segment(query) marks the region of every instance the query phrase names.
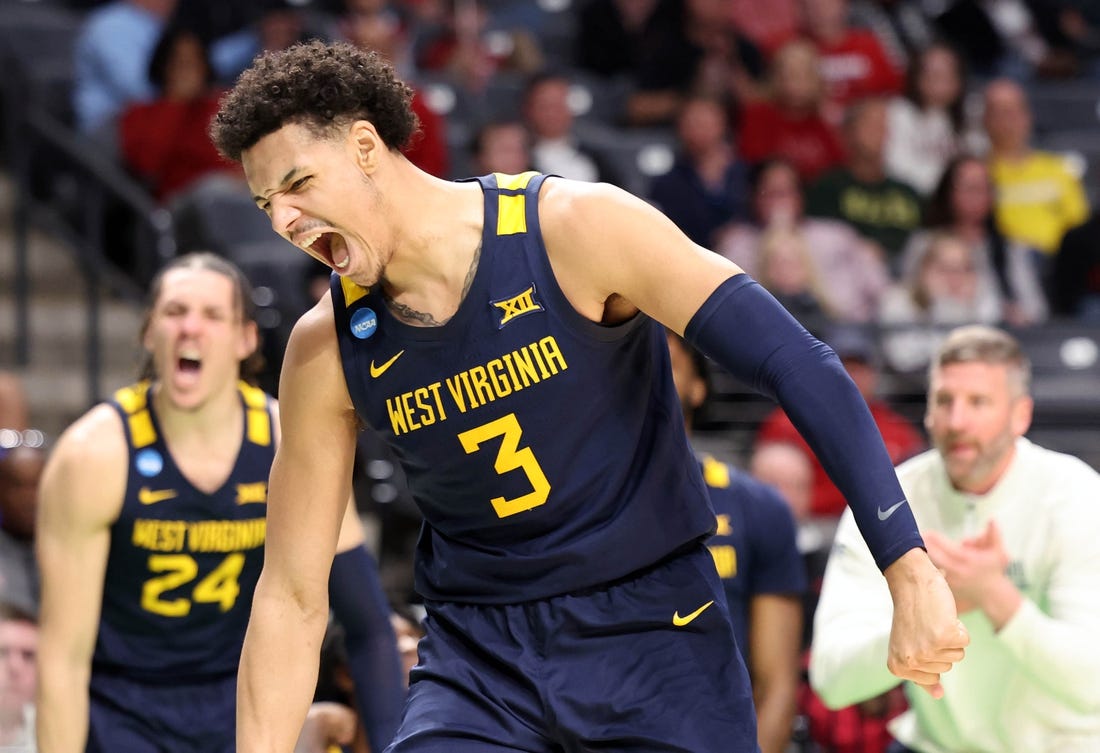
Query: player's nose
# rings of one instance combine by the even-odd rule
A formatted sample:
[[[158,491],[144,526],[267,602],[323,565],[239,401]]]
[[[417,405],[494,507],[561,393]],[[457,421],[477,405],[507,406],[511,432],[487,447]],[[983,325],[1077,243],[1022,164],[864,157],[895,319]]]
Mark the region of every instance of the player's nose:
[[[283,197],[273,197],[271,203],[270,214],[272,226],[276,233],[288,239],[290,235],[289,229],[297,219],[301,217],[301,212]]]

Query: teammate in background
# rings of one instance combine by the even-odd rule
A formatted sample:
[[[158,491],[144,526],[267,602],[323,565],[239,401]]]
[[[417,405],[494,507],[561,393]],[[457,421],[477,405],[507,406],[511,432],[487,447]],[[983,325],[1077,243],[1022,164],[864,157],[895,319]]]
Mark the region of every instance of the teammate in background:
[[[1024,438],[1031,422],[1030,365],[1018,342],[1006,333],[983,325],[955,329],[942,344],[931,367],[925,423],[936,447],[899,466],[898,474],[925,537],[931,560],[943,570],[973,642],[965,660],[944,677],[945,697],[936,703],[907,686],[911,710],[890,726],[899,744],[892,753],[962,753],[966,751],[1058,753],[1100,751],[1100,580],[1100,475],[1080,460],[1039,447]],[[848,511],[841,520],[817,609],[810,681],[826,703],[836,708],[870,698],[898,684],[898,679],[881,670],[890,629],[888,596]]]
[[[34,753],[34,707],[36,674],[35,670],[38,640],[38,627],[33,615],[17,606],[0,600],[0,749],[9,753]]]
[[[241,646],[265,550],[267,479],[280,435],[277,403],[247,381],[257,372],[258,331],[253,316],[250,286],[235,265],[204,252],[174,259],[155,279],[141,340],[149,354],[145,380],[116,392],[112,400],[94,407],[63,434],[49,460],[41,487],[37,552],[42,573],[42,631],[37,729],[41,753],[180,751],[233,751],[236,678]],[[393,631],[372,558],[362,547],[363,534],[351,504],[344,505],[331,582],[336,617],[358,633],[356,677],[370,738],[380,751],[394,733],[404,695]],[[297,503],[310,508],[309,494]]]
[[[403,720],[390,751],[685,750],[757,751],[752,693],[727,610],[704,607],[724,597],[706,541],[715,528],[714,515],[687,439],[669,368],[664,323],[744,380],[779,399],[846,492],[894,593],[896,609],[890,667],[940,696],[939,675],[962,657],[966,640],[944,578],[929,560],[867,407],[835,357],[731,262],[692,243],[650,205],[608,185],[503,173],[458,183],[440,181],[415,168],[397,151],[415,129],[407,88],[377,56],[343,45],[316,42],[260,56],[224,100],[212,133],[223,155],[241,160],[254,197],[280,234],[336,271],[330,294],[302,318],[290,340],[280,385],[286,432],[272,468],[268,550],[242,655],[238,711],[238,751],[289,750],[308,707],[326,620],[325,580],[350,483],[357,428],[366,421],[396,446],[425,519],[415,576],[428,613]]]
[[[774,489],[712,457],[706,455],[699,461],[717,521],[717,532],[708,544],[722,582],[738,645],[749,670],[757,718],[757,735],[762,753],[782,753],[790,742],[801,674],[802,596],[807,586],[803,562],[796,543],[795,519],[788,505]],[[700,354],[673,333],[668,333],[671,368],[689,436],[695,411],[702,405],[707,393],[705,364]]]

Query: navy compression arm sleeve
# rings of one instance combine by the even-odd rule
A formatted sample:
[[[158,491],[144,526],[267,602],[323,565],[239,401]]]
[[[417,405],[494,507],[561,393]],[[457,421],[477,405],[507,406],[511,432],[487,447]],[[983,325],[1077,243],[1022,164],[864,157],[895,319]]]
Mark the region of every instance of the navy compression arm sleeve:
[[[355,695],[372,751],[383,751],[396,734],[405,696],[405,688],[395,635],[390,619],[390,608],[382,588],[374,558],[360,545],[335,556],[330,574],[329,585],[330,603],[336,619],[344,629],[350,673],[355,684]]]
[[[809,334],[771,295],[746,274],[738,274],[722,283],[693,316],[685,331],[685,339],[752,388],[777,400],[820,460],[827,473],[847,499],[860,530],[880,569],[884,569],[908,550],[924,545],[877,427],[866,404],[832,349]]]

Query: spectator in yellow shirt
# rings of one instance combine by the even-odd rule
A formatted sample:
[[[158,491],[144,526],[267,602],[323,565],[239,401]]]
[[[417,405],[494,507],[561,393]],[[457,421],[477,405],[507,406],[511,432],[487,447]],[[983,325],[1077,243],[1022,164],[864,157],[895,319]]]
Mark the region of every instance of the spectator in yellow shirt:
[[[1090,214],[1086,196],[1079,179],[1061,155],[1031,148],[1032,116],[1024,90],[1012,80],[998,79],[987,85],[984,96],[984,126],[990,141],[990,170],[997,192],[996,221],[1005,236],[1049,255],[1055,254],[1066,231],[1084,222]]]

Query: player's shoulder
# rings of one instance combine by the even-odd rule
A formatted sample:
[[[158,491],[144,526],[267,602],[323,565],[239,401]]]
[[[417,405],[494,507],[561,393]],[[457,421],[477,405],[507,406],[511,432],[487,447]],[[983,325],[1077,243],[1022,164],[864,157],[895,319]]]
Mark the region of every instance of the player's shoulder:
[[[71,424],[62,434],[51,454],[62,459],[69,455],[78,456],[82,462],[92,465],[97,461],[108,460],[128,454],[127,442],[121,416],[115,407],[109,403],[104,402],[96,405]]]
[[[40,488],[39,503],[44,510],[63,510],[65,518],[89,522],[96,526],[105,525],[116,518],[125,493],[129,448],[121,415],[111,404],[101,403],[80,417],[63,432],[50,455]],[[59,520],[47,515],[44,519]]]
[[[582,232],[608,222],[615,222],[620,215],[628,213],[631,205],[644,205],[644,202],[623,189],[607,183],[594,183],[549,176],[543,183],[539,193],[539,220],[544,232],[576,230]]]
[[[337,337],[334,304],[331,291],[325,293],[317,303],[301,315],[292,329],[287,345],[284,363],[291,366],[304,361],[308,361],[327,351],[338,358],[339,348]]]

